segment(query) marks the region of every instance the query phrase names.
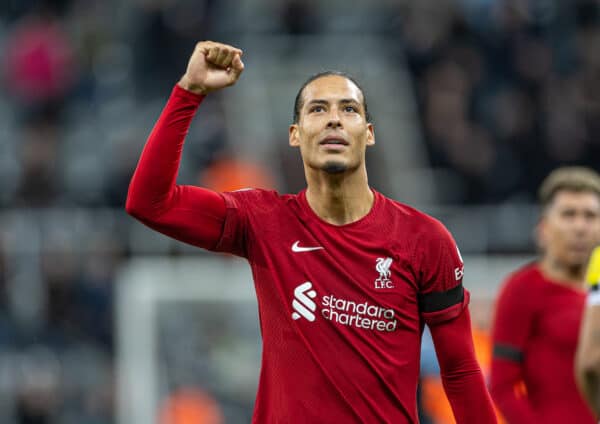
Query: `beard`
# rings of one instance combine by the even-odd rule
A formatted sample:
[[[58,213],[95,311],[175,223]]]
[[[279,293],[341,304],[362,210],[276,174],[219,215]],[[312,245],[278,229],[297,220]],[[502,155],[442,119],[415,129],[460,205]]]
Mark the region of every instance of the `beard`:
[[[348,166],[342,163],[330,161],[325,163],[322,169],[329,174],[340,174],[344,172],[348,169]]]

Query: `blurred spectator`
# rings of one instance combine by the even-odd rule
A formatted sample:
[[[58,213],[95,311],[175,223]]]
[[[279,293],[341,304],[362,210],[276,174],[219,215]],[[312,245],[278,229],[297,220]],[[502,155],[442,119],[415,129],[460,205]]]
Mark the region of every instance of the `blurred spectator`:
[[[160,414],[159,424],[221,424],[224,422],[222,413],[216,401],[207,393],[197,388],[183,388],[173,392],[170,396],[164,403],[161,409]]]
[[[8,279],[7,260],[5,252],[5,245],[4,234],[0,232],[0,346],[8,344],[11,340],[13,331],[10,320],[8,300]]]
[[[57,200],[60,192],[58,171],[59,161],[59,127],[51,120],[42,115],[22,129],[22,139],[19,147],[21,155],[21,173],[15,195],[15,204],[21,206],[50,206]]]
[[[133,49],[135,56],[134,62],[136,78],[136,92],[141,99],[146,99],[161,95],[168,91],[179,78],[185,69],[187,58],[197,42],[206,38],[215,22],[211,17],[215,4],[215,0],[183,0],[173,1],[151,0],[136,0],[136,4]]]
[[[309,34],[317,32],[319,28],[319,17],[315,10],[317,6],[313,0],[286,0],[281,6],[280,16],[284,32],[293,35],[298,35]]]
[[[16,416],[17,424],[51,424],[58,418],[60,405],[62,401],[62,388],[60,382],[60,366],[55,356],[43,348],[39,347],[31,350],[27,356],[23,356],[20,369],[19,385],[17,389],[17,399]]]
[[[233,157],[223,157],[215,161],[204,170],[201,175],[199,185],[218,192],[229,191],[252,187],[255,188],[274,189],[275,185],[274,180],[264,168],[252,162]]]
[[[82,335],[78,328],[82,323],[76,312],[76,286],[80,271],[78,263],[80,259],[71,240],[64,239],[45,246],[41,259],[41,265],[43,285],[46,291],[46,303],[45,307],[47,326],[46,331],[56,347],[62,347],[71,340]]]
[[[100,235],[90,240],[91,248],[82,259],[83,264],[82,275],[76,288],[76,312],[82,332],[81,338],[86,338],[108,352],[112,352],[113,342],[113,303],[114,298],[113,283],[117,270],[124,258],[124,252],[123,247],[116,238],[108,235]]]
[[[451,171],[462,189],[452,193],[441,191],[441,200],[450,203],[462,202],[475,203],[504,201],[522,193],[531,201],[542,178],[555,166],[565,163],[588,165],[599,168],[598,161],[590,159],[600,152],[595,135],[598,110],[595,93],[599,90],[598,65],[598,5],[591,2],[579,1],[570,9],[551,2],[544,7],[535,2],[493,2],[479,8],[471,6],[462,12],[456,3],[444,3],[445,12],[440,12],[420,1],[402,11],[407,59],[414,76],[422,114],[422,122],[432,166]],[[571,63],[578,63],[580,69],[573,75]],[[575,29],[569,36],[569,28]]]
[[[30,107],[37,107],[49,104],[58,105],[64,100],[76,77],[77,64],[74,56],[74,52],[60,21],[48,14],[27,16],[17,23],[6,41],[3,64],[5,76],[5,84],[7,88],[13,95],[18,103]]]

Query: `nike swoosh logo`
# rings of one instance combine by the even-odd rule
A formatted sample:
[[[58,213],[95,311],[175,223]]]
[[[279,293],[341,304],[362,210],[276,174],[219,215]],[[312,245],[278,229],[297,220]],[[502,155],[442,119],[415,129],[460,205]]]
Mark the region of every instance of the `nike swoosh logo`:
[[[322,249],[324,248],[320,246],[316,247],[307,247],[299,246],[299,241],[296,241],[292,246],[292,251],[295,252],[306,252],[318,250]]]

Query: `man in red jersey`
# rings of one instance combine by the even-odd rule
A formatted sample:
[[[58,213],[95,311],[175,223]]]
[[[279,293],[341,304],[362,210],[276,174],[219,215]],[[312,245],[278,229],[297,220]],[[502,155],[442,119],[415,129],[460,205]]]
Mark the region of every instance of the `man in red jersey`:
[[[191,56],[186,73],[177,84],[147,142],[130,185],[126,210],[150,227],[178,239],[209,250],[229,252],[246,258],[252,268],[258,301],[263,345],[262,365],[253,423],[417,423],[416,393],[419,368],[420,341],[424,323],[429,324],[438,355],[445,388],[458,423],[496,423],[492,405],[474,354],[468,309],[468,292],[462,288],[463,263],[452,237],[440,222],[414,209],[387,198],[368,186],[364,151],[376,141],[363,92],[352,78],[332,71],[311,78],[298,92],[294,108],[294,121],[289,130],[289,144],[300,149],[308,188],[297,195],[281,195],[273,191],[256,190],[216,193],[202,188],[175,184],[184,138],[201,100],[212,91],[234,84],[243,70],[240,49],[214,42],[199,42]]]
[[[498,300],[492,335],[494,345],[491,378],[491,392],[500,410],[510,424],[547,423],[566,423],[591,424],[596,422],[580,394],[575,383],[574,366],[580,324],[585,301],[585,269],[592,250],[600,241],[600,178],[593,170],[577,167],[555,169],[546,179],[540,189],[540,201],[543,209],[537,230],[538,243],[543,255],[537,262],[527,265],[510,276],[505,283]]]

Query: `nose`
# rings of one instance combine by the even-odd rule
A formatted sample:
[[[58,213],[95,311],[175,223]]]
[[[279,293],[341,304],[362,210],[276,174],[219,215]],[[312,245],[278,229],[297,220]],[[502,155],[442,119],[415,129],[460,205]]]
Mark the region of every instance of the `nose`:
[[[586,218],[586,217],[581,214],[579,214],[574,221],[573,226],[573,228],[577,235],[583,235],[589,230],[590,226],[590,224]]]
[[[341,121],[339,117],[338,112],[334,110],[332,110],[327,126],[328,128],[333,129],[341,128],[342,126]]]

